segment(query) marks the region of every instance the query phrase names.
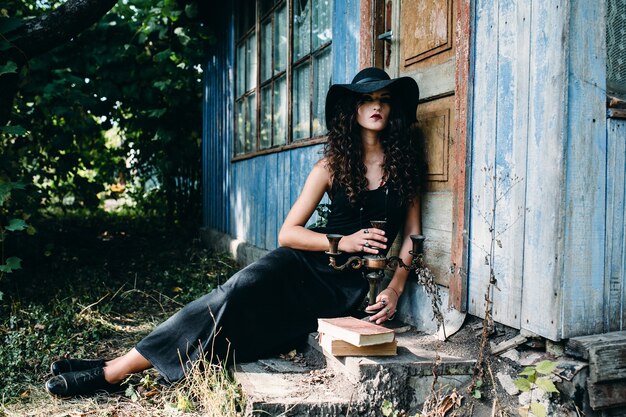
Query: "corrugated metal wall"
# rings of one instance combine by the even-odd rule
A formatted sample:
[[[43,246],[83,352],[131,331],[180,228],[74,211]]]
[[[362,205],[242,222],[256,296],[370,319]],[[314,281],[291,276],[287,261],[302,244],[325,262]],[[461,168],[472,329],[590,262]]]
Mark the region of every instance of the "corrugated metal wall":
[[[231,191],[231,179],[230,160],[233,148],[233,117],[232,93],[233,78],[232,74],[233,56],[232,6],[225,6],[223,19],[215,19],[215,32],[219,34],[217,42],[210,47],[204,77],[203,148],[203,226],[225,232],[229,229],[231,213],[229,199]]]

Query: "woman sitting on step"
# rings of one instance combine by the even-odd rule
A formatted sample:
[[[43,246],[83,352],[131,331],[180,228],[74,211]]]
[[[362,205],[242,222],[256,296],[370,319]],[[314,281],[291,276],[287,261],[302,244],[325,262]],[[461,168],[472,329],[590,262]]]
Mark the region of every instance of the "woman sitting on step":
[[[399,253],[405,263],[410,263],[411,234],[420,234],[420,193],[426,174],[420,132],[414,127],[419,91],[415,81],[408,77],[392,79],[382,69],[368,68],[359,72],[349,84],[335,84],[329,89],[326,99],[326,122],[329,132],[323,158],[314,165],[299,197],[287,215],[279,235],[280,247],[232,276],[227,282],[206,295],[190,303],[159,326],[125,355],[109,360],[62,359],[51,364],[53,377],[46,382],[47,391],[56,396],[88,395],[98,390],[116,391],[128,375],[153,367],[169,382],[180,380],[192,362],[202,358],[221,363],[245,362],[290,350],[317,328],[317,318],[351,315],[361,306],[368,289],[367,282],[357,270],[337,271],[328,265],[328,241],[325,234],[332,233],[340,234],[338,264],[355,254],[366,255],[385,254],[400,228],[405,236]],[[408,275],[406,270],[398,267],[387,287],[377,296],[376,303],[368,308],[374,312],[369,320],[381,324],[394,315]],[[325,194],[329,195],[331,204],[326,226],[310,230],[305,225]],[[370,220],[387,220],[385,230],[369,227]]]

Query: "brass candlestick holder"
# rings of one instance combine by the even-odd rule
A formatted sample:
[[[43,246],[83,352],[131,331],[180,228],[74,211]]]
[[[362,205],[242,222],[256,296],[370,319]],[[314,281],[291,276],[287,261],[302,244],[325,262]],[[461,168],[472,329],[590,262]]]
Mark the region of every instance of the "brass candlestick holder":
[[[413,256],[410,265],[405,264],[401,258],[397,256],[392,256],[387,258],[382,255],[375,255],[353,256],[347,259],[345,263],[337,266],[336,257],[342,253],[338,249],[338,244],[343,235],[337,234],[326,234],[329,244],[329,250],[325,252],[329,257],[329,265],[337,270],[343,270],[347,268],[358,269],[364,268],[363,276],[367,279],[369,284],[368,305],[373,305],[376,301],[376,288],[384,276],[385,269],[389,269],[393,270],[400,267],[410,271],[422,267],[422,262],[423,248],[425,237],[422,235],[411,235],[412,249],[409,253]],[[384,229],[387,221],[379,220],[372,220],[370,223],[373,228]]]

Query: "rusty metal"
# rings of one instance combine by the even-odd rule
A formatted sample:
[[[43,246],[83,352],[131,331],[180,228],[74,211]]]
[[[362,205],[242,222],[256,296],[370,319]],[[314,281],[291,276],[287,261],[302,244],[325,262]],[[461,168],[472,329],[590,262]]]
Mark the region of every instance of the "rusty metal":
[[[326,234],[329,244],[329,250],[325,252],[329,257],[329,265],[333,268],[340,271],[347,268],[358,269],[364,268],[363,276],[367,279],[369,284],[368,305],[373,305],[376,301],[376,288],[384,276],[385,269],[394,269],[401,267],[409,271],[423,268],[423,248],[425,237],[422,235],[411,235],[412,245],[412,250],[408,252],[412,257],[411,263],[406,265],[400,257],[394,256],[387,258],[381,255],[375,255],[353,256],[341,265],[337,265],[335,257],[341,254],[338,248],[339,242],[343,235],[337,234]],[[373,228],[384,229],[387,221],[372,220],[370,222]]]

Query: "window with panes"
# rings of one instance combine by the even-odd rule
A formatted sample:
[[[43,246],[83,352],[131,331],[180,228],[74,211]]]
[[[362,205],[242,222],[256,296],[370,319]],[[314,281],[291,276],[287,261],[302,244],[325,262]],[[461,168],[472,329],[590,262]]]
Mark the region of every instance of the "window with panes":
[[[304,144],[325,134],[324,108],[325,95],[330,85],[332,68],[331,47],[332,0],[263,0],[251,1],[239,0],[235,18],[236,22],[235,107],[235,157],[283,149]]]

